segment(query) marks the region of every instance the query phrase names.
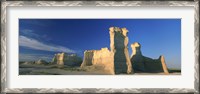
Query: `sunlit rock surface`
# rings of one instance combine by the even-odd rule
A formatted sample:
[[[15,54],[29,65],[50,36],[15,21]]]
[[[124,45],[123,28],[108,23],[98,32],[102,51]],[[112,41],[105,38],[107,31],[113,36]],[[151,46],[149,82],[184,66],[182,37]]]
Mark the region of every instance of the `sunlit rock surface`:
[[[110,50],[107,48],[103,48],[100,50],[86,50],[84,53],[84,59],[81,65],[81,68],[83,68],[87,66],[99,66],[95,68],[99,68],[101,70],[106,70],[103,72],[111,74],[123,74],[128,73],[128,74],[136,72],[153,73],[158,73],[163,72],[166,74],[168,74],[169,73],[165,61],[164,56],[161,56],[157,59],[153,59],[143,56],[141,50],[140,51],[141,46],[140,44],[136,42],[131,45],[132,51],[131,59],[130,60],[127,44],[128,46],[128,35],[127,37],[128,30],[125,28],[111,27],[110,29],[109,27],[110,41]]]
[[[161,56],[157,59],[153,59],[143,56],[141,51],[140,48],[141,50],[141,45],[139,43],[135,42],[136,43],[131,44],[132,52],[131,58],[132,66],[134,70],[134,72],[142,72],[149,73],[147,72],[151,73],[155,73],[164,72],[165,74],[169,74],[165,61],[164,56]]]
[[[62,65],[75,66],[80,66],[80,65],[82,62],[82,58],[79,57],[75,54],[60,53],[59,53],[55,54],[55,55],[52,60],[52,64]]]
[[[84,53],[84,59],[82,65],[81,63],[81,68],[83,68],[87,66],[94,66],[98,68],[100,69],[96,69],[97,71],[100,70],[106,73],[107,74],[114,74],[113,59],[113,53],[112,53],[107,49],[109,48],[101,48],[101,50],[86,50]],[[95,69],[94,70],[95,72]]]
[[[86,50],[84,53],[83,64],[82,62],[81,67],[89,66],[93,65],[92,60],[93,60],[94,52],[96,50]]]
[[[64,54],[66,53],[59,53],[55,54],[55,56],[53,58],[52,63],[59,65],[64,65]]]
[[[110,50],[107,48],[103,48],[100,50],[86,50],[84,53],[84,58],[83,62],[81,66],[83,68],[86,66],[101,66],[100,68],[103,70],[107,70],[104,72],[112,74],[132,73],[132,67],[131,62],[129,56],[128,49],[127,44],[128,46],[128,39],[127,34],[128,30],[125,28],[111,27],[110,29],[109,27],[110,39]]]

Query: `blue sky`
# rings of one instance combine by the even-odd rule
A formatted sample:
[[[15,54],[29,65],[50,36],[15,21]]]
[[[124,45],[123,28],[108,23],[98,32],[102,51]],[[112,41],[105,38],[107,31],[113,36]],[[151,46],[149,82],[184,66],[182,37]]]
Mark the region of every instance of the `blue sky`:
[[[124,27],[128,29],[129,31],[128,35],[129,39],[129,54],[132,54],[130,44],[138,41],[141,45],[141,50],[143,55],[149,57],[156,59],[161,55],[164,55],[166,60],[167,66],[171,68],[181,68],[181,19],[19,19],[19,61],[31,61],[35,60],[42,59],[49,61],[51,60],[55,53],[62,52],[71,53],[75,53],[82,57],[85,50],[97,50],[103,47],[110,47],[109,32],[109,27],[113,27],[113,26],[122,28]]]

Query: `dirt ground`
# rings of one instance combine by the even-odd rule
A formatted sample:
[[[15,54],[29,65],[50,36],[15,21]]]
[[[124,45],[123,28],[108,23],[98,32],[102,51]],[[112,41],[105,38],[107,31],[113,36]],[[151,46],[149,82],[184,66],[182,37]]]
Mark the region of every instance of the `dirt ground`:
[[[29,64],[31,65],[19,65],[19,75],[108,75],[110,74],[105,74],[105,72],[101,71],[94,71],[81,69],[80,67],[68,67],[70,66],[61,67],[54,65],[33,65]],[[163,73],[135,73],[132,75],[166,75]],[[168,74],[170,75],[181,75],[181,73],[179,72],[175,72],[173,73]],[[125,75],[127,74],[123,74],[121,75]]]

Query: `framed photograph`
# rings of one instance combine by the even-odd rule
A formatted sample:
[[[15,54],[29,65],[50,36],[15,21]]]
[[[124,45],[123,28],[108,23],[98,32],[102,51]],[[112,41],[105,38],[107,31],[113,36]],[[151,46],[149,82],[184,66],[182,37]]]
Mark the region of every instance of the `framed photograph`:
[[[2,1],[1,4],[1,63],[1,93],[56,93],[60,92],[65,93],[199,93],[199,5],[199,1],[62,1],[58,2],[54,1]]]

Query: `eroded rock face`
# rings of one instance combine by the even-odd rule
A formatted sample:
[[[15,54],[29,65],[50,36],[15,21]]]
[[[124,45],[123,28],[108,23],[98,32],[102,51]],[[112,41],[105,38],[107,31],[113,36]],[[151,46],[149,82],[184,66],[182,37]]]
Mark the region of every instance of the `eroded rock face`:
[[[97,65],[100,69],[93,70],[96,71],[100,70],[102,71],[106,73],[104,74],[114,74],[113,59],[113,54],[107,49],[109,48],[101,48],[101,50],[86,50],[84,53],[84,59],[82,64],[81,65],[82,69],[83,68],[87,66],[93,66],[97,67]]]
[[[84,53],[83,64],[82,62],[81,67],[90,66],[93,64],[92,62],[94,54],[94,51],[96,50],[86,50]]]
[[[82,59],[75,54],[60,53],[57,54],[56,53],[52,60],[53,65],[54,64],[61,65],[76,66],[80,66],[81,62],[82,64]]]
[[[154,73],[159,72],[163,72],[166,74],[168,74],[169,73],[165,62],[164,56],[160,56],[159,59],[153,59],[143,56],[141,50],[140,51],[141,46],[140,44],[136,42],[131,45],[132,51],[131,59],[129,58],[128,47],[127,48],[128,42],[128,35],[127,37],[128,30],[125,28],[111,27],[110,29],[109,27],[110,39],[110,50],[107,48],[103,48],[100,50],[86,50],[84,53],[84,59],[82,64],[81,65],[82,69],[83,68],[87,66],[96,66],[92,69],[98,68],[101,70],[105,70],[106,73],[113,74],[133,73],[134,72],[146,72],[146,73],[150,72]]]
[[[110,35],[110,45],[111,51],[114,55],[114,66],[115,74],[126,73],[130,73],[134,72],[132,70],[132,66],[129,56],[128,49],[127,44],[128,46],[128,35],[127,37],[128,30],[125,28],[112,27],[108,29],[111,31],[109,31]]]
[[[56,58],[57,60],[57,64],[60,65],[64,65],[64,53],[59,53],[55,56],[58,56]]]
[[[110,50],[107,48],[103,48],[100,50],[91,50],[87,51],[87,49],[84,53],[84,60],[81,66],[82,68],[85,66],[89,66],[93,65],[98,66],[96,65],[101,66],[102,70],[106,70],[107,73],[114,74],[131,73],[133,72],[131,62],[129,56],[128,49],[127,44],[128,46],[128,39],[127,34],[128,30],[125,28],[111,27],[110,29],[109,27],[110,39]]]
[[[59,54],[55,54],[52,60],[52,63],[55,64],[60,65],[64,65],[64,54],[66,53],[57,53]]]
[[[163,72],[166,74],[169,74],[164,58],[164,56],[160,56],[159,59],[153,59],[143,56],[140,49],[141,47],[139,43],[135,42],[136,43],[131,44],[132,52],[131,58],[132,66],[134,70],[134,72],[144,72],[148,73],[148,72],[152,73],[156,73]]]
[[[164,56],[160,56],[159,58],[161,62],[163,70],[165,74],[169,74],[169,72],[167,66],[165,62],[165,60]]]

